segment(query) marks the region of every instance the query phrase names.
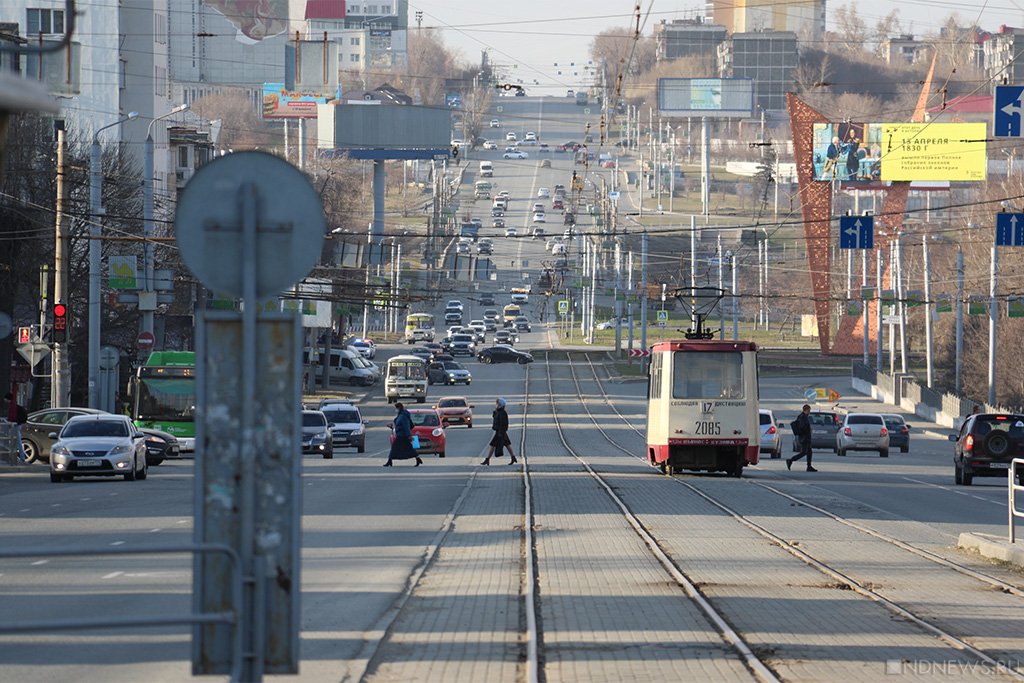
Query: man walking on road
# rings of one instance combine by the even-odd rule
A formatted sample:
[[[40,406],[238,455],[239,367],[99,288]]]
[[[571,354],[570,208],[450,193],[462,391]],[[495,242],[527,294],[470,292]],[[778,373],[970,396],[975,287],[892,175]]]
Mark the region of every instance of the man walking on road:
[[[18,404],[14,399],[13,394],[9,392],[3,397],[7,401],[8,413],[8,422],[14,425],[15,434],[18,440],[19,456],[19,461],[23,463],[27,461],[27,455],[24,449],[21,432],[23,424],[27,423],[27,412],[25,408]]]
[[[806,456],[807,460],[806,472],[818,472],[812,464],[811,432],[812,430],[809,415],[811,409],[810,405],[805,404],[797,418],[791,423],[799,448],[798,454],[786,460],[787,469],[791,469],[793,462]]]

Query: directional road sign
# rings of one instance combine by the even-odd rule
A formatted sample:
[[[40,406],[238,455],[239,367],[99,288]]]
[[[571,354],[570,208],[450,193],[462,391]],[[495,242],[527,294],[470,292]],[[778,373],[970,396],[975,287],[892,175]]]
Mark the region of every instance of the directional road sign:
[[[564,314],[568,312],[569,308],[569,300],[558,300],[558,313]]]
[[[873,249],[873,243],[874,229],[872,216],[851,216],[840,218],[840,249]]]
[[[629,349],[628,354],[631,357],[645,357],[650,356],[651,352],[647,349]]]
[[[19,353],[29,364],[33,368],[50,354],[51,350],[47,343],[39,341],[20,344],[16,347]]]
[[[804,392],[804,396],[807,401],[815,401],[817,394],[815,388],[809,388]]]
[[[614,202],[618,200],[620,195],[621,194],[617,191],[610,191],[608,194],[609,199]]]
[[[1024,246],[1024,213],[997,213],[996,236],[996,246]]]
[[[1022,137],[1022,120],[1024,120],[1024,86],[1012,85],[996,86],[994,101],[994,117],[993,134],[997,137]]]
[[[666,326],[668,319],[668,312],[664,310],[658,310],[657,313],[657,321],[660,326]]]

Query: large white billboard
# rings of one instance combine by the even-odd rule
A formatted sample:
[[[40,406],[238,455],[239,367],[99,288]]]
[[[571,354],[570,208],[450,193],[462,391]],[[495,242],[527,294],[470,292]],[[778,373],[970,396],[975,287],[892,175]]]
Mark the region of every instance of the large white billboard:
[[[740,118],[753,116],[754,103],[754,85],[752,79],[734,78],[725,79],[717,78],[661,78],[658,82],[658,108],[661,115],[676,117],[686,116],[716,118]]]

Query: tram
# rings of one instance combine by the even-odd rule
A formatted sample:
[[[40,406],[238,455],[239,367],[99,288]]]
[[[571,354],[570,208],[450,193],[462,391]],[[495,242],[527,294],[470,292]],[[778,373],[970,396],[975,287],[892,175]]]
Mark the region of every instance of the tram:
[[[715,332],[703,330],[703,315],[694,310],[695,329],[686,331],[684,339],[661,342],[652,345],[648,379],[647,460],[665,474],[683,471],[725,472],[739,478],[745,466],[758,464],[760,444],[757,349],[753,342],[712,339]]]

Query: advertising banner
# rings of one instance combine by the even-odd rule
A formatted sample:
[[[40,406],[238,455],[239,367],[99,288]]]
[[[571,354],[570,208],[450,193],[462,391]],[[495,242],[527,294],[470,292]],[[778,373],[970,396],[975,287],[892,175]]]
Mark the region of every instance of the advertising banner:
[[[897,124],[844,122],[840,123],[817,123],[813,125],[814,179],[855,184],[900,181],[982,181],[986,179],[986,123],[965,123]]]
[[[658,108],[663,115],[680,116],[705,116],[711,118],[725,118],[748,117],[753,114],[753,80],[740,78],[660,78],[658,82]]]
[[[283,83],[263,83],[263,119],[284,119],[317,118],[317,104],[326,104],[339,98],[339,93],[335,92],[330,95],[325,95],[319,92],[304,92],[288,90]]]
[[[140,289],[139,285],[137,281],[137,256],[108,256],[108,263],[109,272],[108,279],[108,286],[113,289],[130,290]]]

